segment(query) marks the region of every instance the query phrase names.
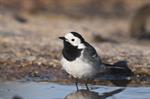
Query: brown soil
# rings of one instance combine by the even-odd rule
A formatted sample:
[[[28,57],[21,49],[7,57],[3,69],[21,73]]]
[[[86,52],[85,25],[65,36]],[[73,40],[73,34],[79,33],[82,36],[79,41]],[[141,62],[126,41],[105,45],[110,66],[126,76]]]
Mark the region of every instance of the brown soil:
[[[54,16],[49,17],[39,16],[25,16],[26,21],[24,22],[18,20],[13,16],[9,14],[0,15],[0,74],[1,72],[0,79],[3,80],[15,80],[24,79],[29,80],[39,78],[43,80],[49,80],[54,81],[62,79],[66,79],[65,73],[61,70],[61,66],[59,61],[61,54],[62,46],[62,42],[57,37],[62,36],[67,32],[74,31],[81,33],[85,39],[89,42],[94,46],[101,57],[103,62],[111,64],[121,61],[127,61],[129,67],[134,73],[136,78],[145,77],[149,78],[150,74],[150,48],[149,41],[140,41],[129,38],[128,28],[129,24],[129,19],[105,19],[96,17],[92,18],[87,18],[80,20],[68,18],[62,16],[58,17]]]

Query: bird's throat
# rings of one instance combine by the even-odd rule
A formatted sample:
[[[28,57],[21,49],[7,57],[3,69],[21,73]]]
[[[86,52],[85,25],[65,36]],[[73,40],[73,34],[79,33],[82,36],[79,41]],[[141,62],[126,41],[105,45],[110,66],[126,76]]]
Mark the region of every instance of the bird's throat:
[[[64,48],[62,54],[63,52],[64,59],[65,57],[68,61],[72,61],[79,57],[81,54],[82,49],[78,49],[78,47],[76,46],[71,45],[69,42],[64,42]]]

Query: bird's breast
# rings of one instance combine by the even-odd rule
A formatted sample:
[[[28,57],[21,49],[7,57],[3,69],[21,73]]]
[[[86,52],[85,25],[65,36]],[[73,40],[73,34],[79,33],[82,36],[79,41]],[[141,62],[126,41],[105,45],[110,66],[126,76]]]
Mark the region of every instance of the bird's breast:
[[[78,57],[80,58],[77,58],[73,61],[69,61],[63,57],[62,56],[61,63],[62,65],[64,70],[71,75],[76,78],[82,79],[85,78],[92,78],[93,74],[94,76],[97,70],[97,69],[93,67],[95,66],[92,66],[89,62],[84,60],[82,56]]]

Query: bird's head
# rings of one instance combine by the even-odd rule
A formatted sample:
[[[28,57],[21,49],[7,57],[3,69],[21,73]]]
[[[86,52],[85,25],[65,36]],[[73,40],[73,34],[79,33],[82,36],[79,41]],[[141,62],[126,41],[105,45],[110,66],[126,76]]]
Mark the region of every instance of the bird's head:
[[[64,41],[64,45],[66,43],[68,43],[72,46],[77,47],[79,49],[84,49],[85,47],[84,42],[85,44],[85,40],[84,39],[79,33],[75,32],[71,32],[67,33],[64,37],[59,37],[60,39]]]

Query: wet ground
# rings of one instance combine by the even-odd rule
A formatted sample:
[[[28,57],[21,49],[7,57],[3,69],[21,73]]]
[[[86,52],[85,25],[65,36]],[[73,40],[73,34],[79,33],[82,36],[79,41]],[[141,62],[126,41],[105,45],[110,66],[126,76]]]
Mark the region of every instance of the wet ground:
[[[91,89],[90,91],[85,90],[84,86],[82,85],[80,86],[80,90],[78,91],[76,91],[76,89],[75,85],[71,84],[69,85],[65,85],[56,83],[42,82],[2,82],[0,84],[0,99],[12,99],[13,96],[14,98],[15,99],[128,99],[149,99],[150,95],[150,87],[119,87],[103,86],[93,85],[89,85]]]

